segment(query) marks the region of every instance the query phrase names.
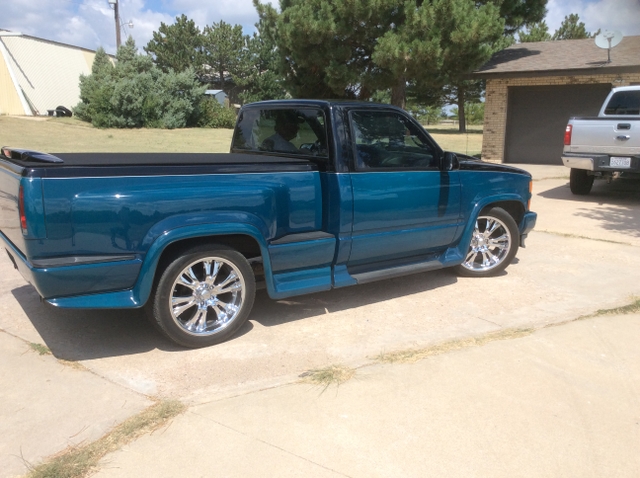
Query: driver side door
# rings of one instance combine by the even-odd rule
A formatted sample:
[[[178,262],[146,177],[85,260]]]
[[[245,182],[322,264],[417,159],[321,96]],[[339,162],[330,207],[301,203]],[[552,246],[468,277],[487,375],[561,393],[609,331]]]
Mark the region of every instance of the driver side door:
[[[439,164],[440,150],[422,128],[400,111],[373,109],[352,110],[349,114],[349,120],[353,145],[353,159],[350,171],[354,201],[351,251],[347,267],[353,269],[385,267],[398,263],[424,260],[444,250],[451,244],[460,221],[460,207],[461,195],[458,171],[440,171]]]

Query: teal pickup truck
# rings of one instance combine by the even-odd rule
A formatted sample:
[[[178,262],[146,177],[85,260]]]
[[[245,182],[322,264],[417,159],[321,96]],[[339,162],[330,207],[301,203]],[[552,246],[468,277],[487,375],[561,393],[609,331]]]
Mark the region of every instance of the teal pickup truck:
[[[64,308],[146,308],[160,330],[173,341],[188,348],[211,345],[230,338],[248,318],[257,287],[265,287],[270,297],[276,299],[448,267],[468,276],[488,276],[501,272],[512,260],[537,218],[530,210],[531,176],[525,171],[443,151],[409,114],[392,106],[368,103],[302,100],[251,103],[240,110],[230,153],[213,154],[99,153],[49,154],[3,146],[0,158],[0,235],[11,262],[47,303]]]

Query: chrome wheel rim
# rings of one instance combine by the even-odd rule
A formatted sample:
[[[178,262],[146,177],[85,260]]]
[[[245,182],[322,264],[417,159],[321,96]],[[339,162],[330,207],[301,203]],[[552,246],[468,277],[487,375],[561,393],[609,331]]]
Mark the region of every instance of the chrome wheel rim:
[[[479,272],[489,271],[500,265],[506,257],[511,249],[512,241],[511,233],[505,223],[495,217],[489,216],[479,216],[476,222],[468,253],[462,266],[470,271]]]
[[[238,268],[231,262],[225,259],[217,257],[208,257],[196,260],[184,268],[173,283],[169,306],[172,317],[176,324],[186,332],[195,336],[205,336],[214,334],[226,328],[239,314],[242,308],[245,290],[245,280]]]

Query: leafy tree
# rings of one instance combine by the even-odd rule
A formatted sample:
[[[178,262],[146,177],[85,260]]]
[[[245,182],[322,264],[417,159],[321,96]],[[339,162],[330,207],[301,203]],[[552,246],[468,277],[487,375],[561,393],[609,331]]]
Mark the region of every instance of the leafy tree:
[[[483,102],[465,103],[465,115],[467,118],[469,123],[475,125],[482,124],[484,120],[484,115],[485,103]]]
[[[530,25],[526,31],[520,31],[518,34],[518,39],[519,43],[530,42],[550,41],[552,38],[548,31],[548,27],[545,21],[544,21]]]
[[[433,124],[437,124],[445,113],[443,108],[436,106],[425,106],[408,103],[407,106],[407,110],[419,121],[423,124],[429,125]]]
[[[228,92],[229,90],[226,84],[227,77],[244,77],[248,66],[248,58],[247,45],[249,37],[244,35],[240,25],[233,26],[223,21],[204,27],[203,36],[204,36],[203,55],[204,61],[211,69],[214,75],[214,79],[218,84],[220,88]]]
[[[153,31],[153,37],[144,48],[147,53],[153,56],[155,63],[162,71],[167,72],[172,69],[178,73],[188,68],[192,68],[197,71],[201,68],[202,60],[203,38],[201,32],[194,21],[189,19],[184,14],[176,18],[176,22],[171,25],[161,24],[157,32]]]
[[[585,24],[579,21],[579,14],[571,14],[565,17],[558,30],[553,35],[552,39],[557,40],[580,39],[591,38],[592,34],[586,31]]]

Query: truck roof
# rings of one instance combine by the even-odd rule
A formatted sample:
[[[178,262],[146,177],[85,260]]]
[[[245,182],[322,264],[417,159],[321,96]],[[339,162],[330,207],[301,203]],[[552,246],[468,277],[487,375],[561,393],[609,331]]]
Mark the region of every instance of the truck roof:
[[[335,106],[342,107],[372,107],[389,108],[404,111],[400,108],[392,105],[372,102],[346,99],[283,99],[279,100],[273,100],[261,101],[244,105],[243,108],[265,107],[276,107],[280,106],[285,107],[298,107],[302,106],[321,107],[331,107]]]

